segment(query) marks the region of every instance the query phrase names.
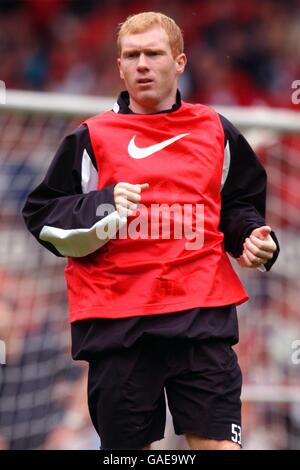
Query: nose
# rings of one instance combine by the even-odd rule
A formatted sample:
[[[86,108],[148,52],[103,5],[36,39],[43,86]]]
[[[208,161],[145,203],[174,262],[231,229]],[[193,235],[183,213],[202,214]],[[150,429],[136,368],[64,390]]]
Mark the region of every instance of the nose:
[[[149,69],[147,61],[147,59],[144,53],[141,53],[139,56],[138,62],[137,65],[137,70],[140,71],[144,71]]]

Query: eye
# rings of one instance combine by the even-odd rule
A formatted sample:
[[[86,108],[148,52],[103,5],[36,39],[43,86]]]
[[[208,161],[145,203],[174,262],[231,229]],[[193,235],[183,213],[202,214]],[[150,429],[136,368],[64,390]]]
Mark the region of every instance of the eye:
[[[125,59],[131,59],[136,58],[140,55],[139,54],[138,52],[131,52],[127,53],[123,56],[125,56]]]

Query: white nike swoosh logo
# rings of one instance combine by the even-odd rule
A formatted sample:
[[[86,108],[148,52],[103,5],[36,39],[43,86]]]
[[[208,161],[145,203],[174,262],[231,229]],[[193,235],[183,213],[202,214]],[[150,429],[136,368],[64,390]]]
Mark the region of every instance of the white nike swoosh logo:
[[[144,148],[140,148],[136,146],[135,142],[135,138],[136,136],[133,137],[129,143],[128,148],[128,152],[131,157],[135,159],[140,159],[148,157],[170,145],[180,139],[190,134],[191,133],[185,133],[176,136],[167,140],[161,142]]]

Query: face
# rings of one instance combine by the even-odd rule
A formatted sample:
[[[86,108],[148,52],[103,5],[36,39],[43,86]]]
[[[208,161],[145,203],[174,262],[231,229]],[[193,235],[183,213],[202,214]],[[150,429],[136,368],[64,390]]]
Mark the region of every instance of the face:
[[[121,78],[125,83],[126,88],[130,96],[130,107],[134,112],[141,113],[150,113],[159,111],[170,108],[175,103],[178,77],[183,73],[186,62],[186,57],[183,53],[174,58],[171,49],[168,36],[165,30],[159,26],[156,26],[142,33],[124,35],[121,41],[121,56],[118,60],[118,64]]]

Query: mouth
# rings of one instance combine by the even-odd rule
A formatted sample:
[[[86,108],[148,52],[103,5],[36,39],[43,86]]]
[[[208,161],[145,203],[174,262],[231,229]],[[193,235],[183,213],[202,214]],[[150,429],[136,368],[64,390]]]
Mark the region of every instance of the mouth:
[[[142,85],[146,84],[149,84],[153,82],[154,81],[148,78],[140,78],[142,79],[138,79],[137,82],[138,84]]]

